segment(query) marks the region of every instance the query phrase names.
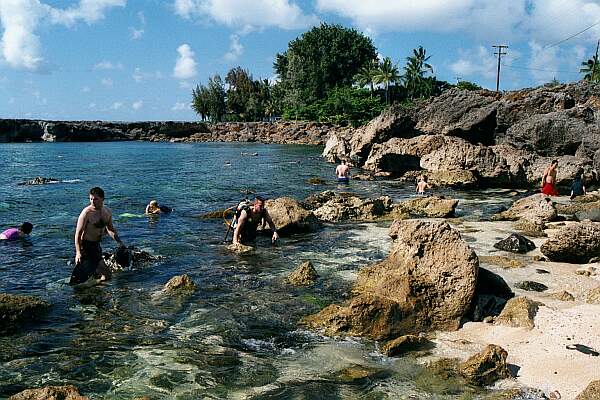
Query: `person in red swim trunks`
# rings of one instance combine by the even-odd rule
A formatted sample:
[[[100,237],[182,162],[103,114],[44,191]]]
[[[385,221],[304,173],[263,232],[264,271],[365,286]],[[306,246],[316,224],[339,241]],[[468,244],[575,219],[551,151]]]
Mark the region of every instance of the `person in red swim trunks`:
[[[546,168],[543,174],[542,179],[542,188],[541,190],[543,194],[551,196],[557,196],[558,192],[556,188],[556,180],[558,161],[553,159],[550,166]]]

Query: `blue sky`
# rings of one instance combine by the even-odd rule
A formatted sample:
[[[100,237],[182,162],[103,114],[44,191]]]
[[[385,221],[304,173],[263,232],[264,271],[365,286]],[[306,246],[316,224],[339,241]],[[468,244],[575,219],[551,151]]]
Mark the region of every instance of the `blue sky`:
[[[101,120],[195,120],[196,116],[190,108],[191,88],[218,72],[223,77],[230,68],[240,65],[258,78],[275,79],[272,67],[275,53],[286,51],[288,42],[320,22],[337,23],[360,30],[371,38],[382,56],[389,56],[402,67],[412,48],[425,46],[437,78],[455,82],[457,78],[475,82],[487,88],[495,88],[496,64],[492,44],[510,45],[502,66],[501,89],[511,89],[535,86],[556,78],[563,82],[579,80],[579,63],[591,57],[600,36],[600,0],[266,0],[0,0],[0,118],[82,119]]]

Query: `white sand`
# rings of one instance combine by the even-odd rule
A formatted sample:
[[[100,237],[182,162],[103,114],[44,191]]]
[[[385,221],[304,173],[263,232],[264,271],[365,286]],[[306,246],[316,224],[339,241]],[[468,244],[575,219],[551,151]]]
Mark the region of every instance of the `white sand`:
[[[525,268],[507,269],[482,263],[481,266],[500,274],[517,294],[543,303],[535,318],[535,327],[531,330],[480,323],[467,323],[457,332],[441,332],[437,334],[436,356],[467,358],[490,343],[499,345],[508,351],[507,363],[517,367],[511,367],[516,373],[516,380],[521,384],[543,390],[547,395],[556,389],[564,399],[574,399],[592,380],[600,380],[600,358],[565,348],[570,344],[582,344],[600,351],[600,305],[591,305],[584,302],[587,291],[600,285],[600,276],[582,276],[574,273],[582,265],[548,262],[533,262],[532,257],[540,254],[539,247],[546,239],[533,239],[539,248],[525,255],[518,255],[494,249],[492,245],[512,232],[509,222],[467,222],[456,226],[461,231],[470,228],[480,229],[480,232],[466,232],[462,234],[478,255],[501,255],[525,261]],[[528,292],[514,288],[514,282],[530,280],[542,283],[550,288],[544,293]],[[547,294],[565,290],[575,297],[574,303],[550,299]],[[547,270],[550,274],[538,274],[536,268]]]

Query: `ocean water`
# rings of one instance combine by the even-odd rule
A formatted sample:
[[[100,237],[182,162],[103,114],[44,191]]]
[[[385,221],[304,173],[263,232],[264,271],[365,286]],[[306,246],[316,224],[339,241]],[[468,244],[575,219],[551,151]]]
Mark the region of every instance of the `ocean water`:
[[[52,310],[40,321],[9,335],[0,336],[0,399],[22,390],[45,385],[73,384],[95,399],[130,399],[147,394],[151,399],[325,399],[468,398],[475,390],[441,378],[430,377],[414,358],[386,358],[379,352],[377,343],[357,338],[328,338],[298,327],[297,320],[347,296],[358,268],[385,257],[389,248],[386,223],[328,224],[318,233],[283,238],[277,246],[271,246],[267,238],[259,239],[257,252],[249,257],[230,254],[223,244],[225,229],[222,220],[202,220],[198,215],[234,205],[247,194],[258,193],[272,198],[285,195],[300,199],[323,190],[343,190],[370,197],[387,194],[397,201],[411,197],[415,188],[396,182],[355,182],[343,187],[333,182],[334,166],[321,159],[322,147],[224,143],[183,144],[127,142],[103,143],[0,144],[0,230],[28,221],[35,224],[30,243],[0,243],[0,292],[40,296],[52,303]],[[143,268],[116,273],[112,281],[92,288],[76,290],[66,284],[70,275],[75,223],[81,209],[88,204],[87,193],[92,186],[101,186],[106,192],[105,205],[112,209],[116,227],[126,245],[134,245],[164,258]],[[464,220],[484,218],[512,201],[508,190],[488,191],[442,191],[445,195],[461,199],[457,212]],[[305,260],[312,261],[322,278],[311,288],[292,288],[283,281],[289,272]],[[160,290],[172,276],[188,273],[199,289],[190,296],[165,296]],[[152,198],[175,209],[174,213],[151,218],[143,215],[144,207]],[[21,187],[18,183],[38,176],[58,178],[62,183]],[[314,186],[306,181],[317,176],[328,183]],[[105,252],[115,246],[108,236],[103,243]]]

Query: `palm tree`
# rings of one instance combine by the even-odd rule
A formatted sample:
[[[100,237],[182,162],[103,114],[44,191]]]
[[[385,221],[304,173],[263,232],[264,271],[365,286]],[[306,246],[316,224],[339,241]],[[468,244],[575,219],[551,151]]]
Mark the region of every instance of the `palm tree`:
[[[393,64],[391,59],[389,57],[385,57],[383,61],[379,66],[374,77],[374,82],[378,84],[384,84],[385,88],[385,92],[386,104],[389,104],[389,97],[388,93],[390,84],[398,82],[400,78],[399,72],[397,66]]]
[[[378,63],[376,60],[372,60],[363,66],[359,71],[354,77],[355,83],[360,87],[369,86],[370,90],[371,97],[374,90],[375,78],[377,73],[378,67]]]
[[[427,80],[424,79],[426,73],[429,72],[433,75],[433,67],[427,63],[431,56],[426,56],[426,51],[421,45],[417,49],[413,49],[413,55],[408,57],[406,66],[404,68],[405,73],[404,76],[404,82],[408,92],[413,99],[416,95],[427,94],[432,91],[428,84]]]
[[[585,74],[583,79],[592,82],[600,82],[600,62],[598,53],[600,45],[600,41],[598,41],[597,50],[596,48],[596,53],[593,58],[586,61],[581,64],[583,68],[580,69],[580,72]]]

